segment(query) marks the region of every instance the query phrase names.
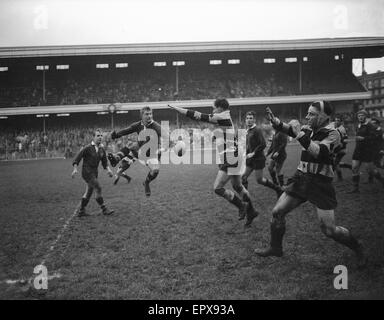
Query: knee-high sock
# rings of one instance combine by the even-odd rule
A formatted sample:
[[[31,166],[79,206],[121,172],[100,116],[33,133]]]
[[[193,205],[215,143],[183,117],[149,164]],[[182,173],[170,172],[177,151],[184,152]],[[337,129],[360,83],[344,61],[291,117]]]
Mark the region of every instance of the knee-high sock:
[[[270,227],[271,237],[270,244],[271,248],[282,249],[282,243],[283,239],[286,229],[285,222],[281,222],[277,223],[276,221],[272,221]]]
[[[160,171],[152,171],[154,172],[149,172],[146,178],[146,182],[148,183],[155,179],[158,176],[159,172]]]
[[[352,179],[354,187],[357,188],[359,187],[360,177],[360,175],[358,174],[353,174]]]
[[[89,198],[82,197],[84,198],[81,199],[81,203],[80,205],[81,209],[84,209],[87,205],[89,201]]]
[[[102,210],[103,209],[105,208],[103,197],[97,197],[96,200]]]
[[[262,177],[262,178],[258,180],[258,183],[263,185],[276,191],[281,191],[281,190],[280,186],[277,185],[270,181],[271,180],[264,178],[266,177]]]
[[[331,237],[337,242],[342,244],[346,246],[352,250],[355,251],[358,249],[359,245],[358,241],[351,234],[349,230],[345,228],[340,226],[336,226],[336,229],[334,233]]]
[[[284,185],[284,175],[282,174],[280,175],[278,175],[278,177],[279,185],[282,186]]]
[[[239,197],[232,191],[224,188],[217,188],[216,190],[215,188],[215,193],[224,198],[231,203],[235,205],[239,209],[243,207],[243,203]]]
[[[273,183],[277,185],[278,184],[277,175],[276,171],[274,170],[269,170],[270,175],[272,179]]]

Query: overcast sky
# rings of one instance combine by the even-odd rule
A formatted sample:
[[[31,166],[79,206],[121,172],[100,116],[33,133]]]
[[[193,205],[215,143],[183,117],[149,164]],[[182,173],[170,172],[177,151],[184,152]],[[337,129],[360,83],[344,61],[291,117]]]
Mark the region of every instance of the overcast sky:
[[[270,40],[339,37],[370,36],[384,36],[384,0],[318,0],[267,0],[128,0],[51,0],[47,1],[31,0],[0,0],[0,47],[27,46],[99,44],[207,41]],[[377,65],[373,65],[373,69],[384,69],[383,61]],[[367,68],[372,68],[368,62]]]

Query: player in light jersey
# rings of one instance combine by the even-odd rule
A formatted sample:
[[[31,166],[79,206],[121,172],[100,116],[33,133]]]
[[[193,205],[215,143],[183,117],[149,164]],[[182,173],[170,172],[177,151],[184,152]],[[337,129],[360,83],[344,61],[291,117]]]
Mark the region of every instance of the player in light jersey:
[[[253,220],[259,214],[254,208],[249,193],[242,184],[241,178],[242,176],[239,169],[239,163],[236,161],[230,161],[232,156],[232,160],[238,156],[238,147],[234,128],[230,113],[228,100],[224,99],[215,99],[213,107],[212,114],[206,114],[196,111],[168,105],[169,107],[186,116],[194,120],[208,122],[216,125],[215,133],[217,150],[219,152],[220,160],[219,168],[213,188],[215,193],[228,201],[234,205],[239,209],[239,220],[246,218],[245,226],[249,227]],[[235,192],[224,187],[230,181]],[[235,174],[228,173],[232,168]]]

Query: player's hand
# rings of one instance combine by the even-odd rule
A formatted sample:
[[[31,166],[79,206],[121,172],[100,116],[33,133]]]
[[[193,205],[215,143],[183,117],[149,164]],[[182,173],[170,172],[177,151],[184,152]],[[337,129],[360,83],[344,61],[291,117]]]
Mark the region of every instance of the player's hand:
[[[78,172],[77,168],[74,168],[72,173],[71,176],[73,178],[75,178],[75,176]]]
[[[110,178],[114,177],[113,176],[113,173],[111,169],[108,167],[107,170],[108,172],[107,173]]]
[[[272,154],[271,159],[274,160],[280,155],[278,154],[280,153],[276,152]]]
[[[251,153],[250,153],[246,155],[246,159],[250,159],[254,157],[255,153],[253,152]]]
[[[281,121],[276,117],[274,115],[272,111],[269,107],[266,107],[266,116],[269,121],[274,125],[279,125]]]
[[[356,136],[356,141],[358,141],[359,142],[364,140],[365,138],[361,136]]]
[[[111,132],[111,139],[114,140],[118,138],[116,131],[115,130]]]

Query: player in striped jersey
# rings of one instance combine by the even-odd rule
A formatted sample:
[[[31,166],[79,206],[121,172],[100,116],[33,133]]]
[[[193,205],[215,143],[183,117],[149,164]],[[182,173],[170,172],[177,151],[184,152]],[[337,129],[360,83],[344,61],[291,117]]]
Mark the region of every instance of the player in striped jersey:
[[[274,116],[271,110],[267,107],[267,116],[276,130],[284,132],[298,141],[302,147],[301,160],[294,176],[272,210],[271,233],[270,247],[266,250],[256,250],[257,254],[262,257],[273,256],[283,256],[282,243],[285,230],[285,216],[291,211],[303,203],[308,201],[315,205],[322,232],[328,237],[352,249],[356,254],[359,266],[365,266],[365,259],[360,243],[351,235],[350,231],[343,227],[335,225],[334,209],[337,205],[335,190],[332,183],[333,177],[333,151],[340,143],[340,133],[329,125],[329,120],[332,110],[328,102],[317,101],[310,104],[307,116],[308,126],[298,127],[287,125]]]
[[[217,152],[219,152],[221,163],[219,169],[214,185],[214,192],[236,206],[239,210],[239,220],[246,219],[245,227],[249,226],[258,213],[253,207],[249,194],[242,184],[240,170],[238,170],[239,164],[237,161],[233,161],[238,155],[238,149],[235,132],[230,113],[228,100],[224,99],[215,99],[212,114],[206,114],[191,110],[168,105],[169,107],[186,116],[192,119],[211,123],[217,126],[214,132],[216,139]],[[229,180],[231,181],[233,188],[236,192],[224,188]]]

